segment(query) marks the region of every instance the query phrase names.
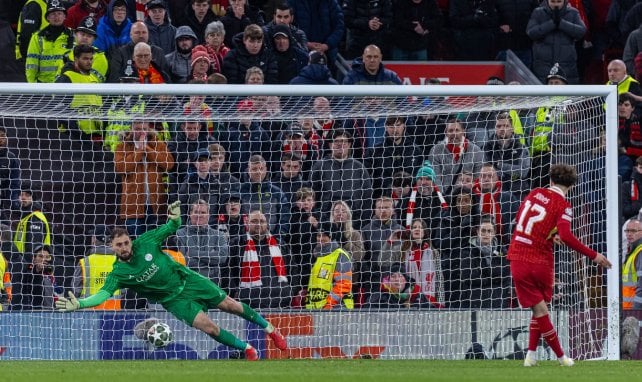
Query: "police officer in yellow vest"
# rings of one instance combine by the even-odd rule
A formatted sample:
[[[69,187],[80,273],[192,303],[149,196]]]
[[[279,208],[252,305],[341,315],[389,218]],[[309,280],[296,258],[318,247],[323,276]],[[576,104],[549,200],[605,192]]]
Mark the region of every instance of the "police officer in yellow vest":
[[[316,259],[311,271],[306,300],[306,309],[328,309],[339,308],[354,309],[354,302],[352,291],[352,264],[351,255],[343,249],[332,239],[333,231],[332,223],[319,223],[317,237],[317,245],[314,250],[313,254]]]
[[[62,64],[64,54],[72,48],[73,44],[73,32],[63,24],[66,16],[66,11],[60,0],[49,0],[45,17],[50,24],[31,36],[27,52],[25,71],[27,82],[53,83],[59,68]]]
[[[91,248],[84,257],[80,259],[74,274],[73,288],[75,294],[85,297],[95,294],[103,287],[107,276],[112,270],[116,257],[110,247],[106,243],[110,242],[109,238],[111,234],[109,228],[103,225],[98,225],[90,232],[91,238]],[[91,309],[100,310],[121,310],[120,292],[119,291],[103,303]]]
[[[66,63],[55,82],[58,83],[77,83],[96,84],[100,82],[91,71],[95,49],[89,45],[76,45],[73,50],[74,61]],[[103,104],[101,96],[92,94],[75,94],[72,98],[69,107],[74,110],[76,114],[89,116],[96,115]],[[77,121],[73,121],[84,134],[102,136],[102,122],[98,120],[88,119],[81,119]]]
[[[47,4],[46,0],[28,0],[24,5],[21,11],[17,27],[15,55],[18,60],[26,58],[29,44],[32,36],[42,29],[46,27],[49,23],[46,18]]]
[[[21,213],[21,218],[16,228],[13,238],[15,252],[21,255],[32,253],[32,249],[37,246],[43,246],[41,245],[51,246],[52,242],[52,237],[48,220],[42,211],[42,207],[41,203],[33,200],[33,194],[31,189],[25,184],[22,189],[19,198]]]
[[[93,17],[87,16],[81,20],[74,33],[75,45],[86,45],[93,46],[97,34],[96,29],[97,24]],[[92,62],[91,72],[98,80],[101,84],[105,82],[108,69],[108,61],[105,53],[94,47],[93,64]],[[59,69],[62,69],[68,63],[74,61],[74,55],[73,50],[66,53],[63,58],[63,66]]]
[[[636,217],[628,220],[625,226],[624,231],[629,247],[629,251],[624,263],[622,270],[622,295],[623,303],[622,308],[626,310],[633,309],[642,309],[642,256],[639,255],[642,250],[642,224]]]

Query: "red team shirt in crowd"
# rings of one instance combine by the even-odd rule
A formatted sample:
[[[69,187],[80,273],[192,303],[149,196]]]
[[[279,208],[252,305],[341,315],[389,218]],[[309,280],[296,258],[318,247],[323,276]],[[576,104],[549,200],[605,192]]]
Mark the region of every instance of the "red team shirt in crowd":
[[[553,250],[553,241],[555,234],[559,234],[561,240],[571,248],[592,259],[596,257],[597,253],[580,242],[571,231],[572,213],[572,208],[570,204],[565,198],[563,192],[558,188],[553,186],[549,188],[536,188],[524,199],[518,211],[515,228],[509,249],[507,259],[511,261],[515,260],[530,263],[554,266]]]

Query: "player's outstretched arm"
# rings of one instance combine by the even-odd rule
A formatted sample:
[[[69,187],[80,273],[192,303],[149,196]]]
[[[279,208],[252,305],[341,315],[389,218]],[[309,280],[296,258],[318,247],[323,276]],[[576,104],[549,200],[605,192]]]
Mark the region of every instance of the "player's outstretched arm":
[[[69,298],[59,297],[55,304],[56,310],[63,312],[70,312],[85,308],[96,306],[106,301],[111,295],[109,292],[102,290],[95,294],[84,299],[78,300],[72,292],[68,293]]]
[[[168,222],[151,231],[147,231],[138,238],[137,241],[143,241],[161,243],[169,236],[175,233],[177,229],[181,227],[181,213],[180,209],[181,205],[181,201],[176,201],[168,206]]]

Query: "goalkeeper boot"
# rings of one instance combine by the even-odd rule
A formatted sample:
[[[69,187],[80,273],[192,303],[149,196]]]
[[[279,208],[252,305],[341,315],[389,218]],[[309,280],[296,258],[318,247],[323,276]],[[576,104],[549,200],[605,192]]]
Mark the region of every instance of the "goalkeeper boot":
[[[255,361],[259,360],[259,356],[257,350],[253,347],[249,347],[244,351],[245,357],[246,360],[251,361]]]
[[[275,328],[273,332],[268,335],[272,340],[277,348],[282,351],[285,351],[287,348],[287,343],[285,337],[280,333],[278,329]]]
[[[559,361],[561,366],[569,367],[574,366],[574,360],[571,358],[565,355],[558,359]]]
[[[529,350],[526,355],[524,359],[524,367],[529,367],[536,366],[537,364],[537,356],[535,351],[531,351]]]

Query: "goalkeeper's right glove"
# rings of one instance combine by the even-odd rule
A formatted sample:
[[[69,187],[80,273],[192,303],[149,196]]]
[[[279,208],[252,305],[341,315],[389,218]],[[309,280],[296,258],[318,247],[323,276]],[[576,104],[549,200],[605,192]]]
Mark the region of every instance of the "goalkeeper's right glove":
[[[80,304],[74,294],[68,291],[69,299],[61,296],[55,303],[55,306],[58,311],[65,312],[71,312],[80,309]]]
[[[176,220],[180,219],[181,215],[181,211],[180,209],[181,205],[181,201],[176,201],[174,202],[168,206],[168,218],[171,220]]]

